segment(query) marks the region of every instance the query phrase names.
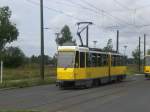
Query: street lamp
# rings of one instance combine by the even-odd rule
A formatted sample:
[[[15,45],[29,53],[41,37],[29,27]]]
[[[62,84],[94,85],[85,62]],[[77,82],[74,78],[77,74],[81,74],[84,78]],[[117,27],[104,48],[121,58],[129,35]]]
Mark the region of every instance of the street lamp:
[[[43,10],[43,0],[40,0],[40,13],[41,27],[41,55],[40,59],[41,57],[40,62],[40,71],[41,79],[44,80],[44,23]]]
[[[94,48],[96,48],[96,45],[98,41],[94,41],[93,40]]]
[[[127,44],[126,46],[125,44],[124,49],[124,57],[126,54]]]

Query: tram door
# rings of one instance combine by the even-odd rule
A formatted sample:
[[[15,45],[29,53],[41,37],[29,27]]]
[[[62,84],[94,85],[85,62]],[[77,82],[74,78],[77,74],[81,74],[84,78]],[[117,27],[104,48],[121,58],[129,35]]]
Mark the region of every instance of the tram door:
[[[76,61],[76,65],[78,65],[77,62],[78,64],[79,62],[79,66],[74,67],[76,68],[75,71],[75,79],[85,79],[86,77],[86,53],[84,52],[77,52],[76,59],[77,60],[80,60],[78,62]],[[78,57],[80,58],[77,58]]]

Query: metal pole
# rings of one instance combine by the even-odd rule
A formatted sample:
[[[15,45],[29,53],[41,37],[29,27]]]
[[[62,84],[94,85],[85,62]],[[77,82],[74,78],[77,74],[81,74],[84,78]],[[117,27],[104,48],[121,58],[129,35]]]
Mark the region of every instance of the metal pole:
[[[143,70],[143,72],[146,64],[145,55],[146,57],[146,34],[144,34],[144,61]]]
[[[1,61],[1,83],[3,83],[3,61]]]
[[[41,60],[40,67],[41,65],[40,70],[41,79],[44,80],[44,23],[43,10],[43,0],[40,0],[40,11],[41,25]]]
[[[141,37],[139,37],[139,73],[141,69],[141,48],[140,50],[141,44],[140,46],[141,42]]]
[[[117,37],[116,50],[118,54],[119,51],[119,30],[117,30]]]
[[[144,34],[144,65],[145,67],[145,62],[146,50],[146,34]]]
[[[88,47],[89,35],[89,26],[87,26],[87,30],[86,34],[87,32],[86,36],[87,34],[86,43],[87,48]]]

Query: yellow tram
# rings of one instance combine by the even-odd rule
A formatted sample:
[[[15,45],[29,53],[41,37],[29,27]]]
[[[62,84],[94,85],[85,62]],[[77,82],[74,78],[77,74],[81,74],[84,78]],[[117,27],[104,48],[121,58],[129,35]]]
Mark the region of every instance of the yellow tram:
[[[148,56],[145,56],[145,62],[144,69],[144,73],[146,78],[150,78],[150,55],[146,55]]]
[[[116,80],[120,81],[124,79],[126,76],[126,71],[125,56],[115,52],[103,52],[102,50],[94,48],[83,47],[77,46],[59,46],[58,49],[58,53],[57,72],[57,84],[59,87],[78,86],[90,87],[94,85],[96,85],[96,86],[102,83],[106,83],[112,81],[116,81]]]

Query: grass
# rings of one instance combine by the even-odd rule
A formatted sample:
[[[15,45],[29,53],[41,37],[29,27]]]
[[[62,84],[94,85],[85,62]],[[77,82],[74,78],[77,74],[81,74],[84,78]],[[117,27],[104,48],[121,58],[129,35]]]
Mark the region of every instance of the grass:
[[[131,64],[133,65],[128,65],[127,68],[127,75],[142,74],[143,72],[143,66],[141,66],[141,72],[139,72],[138,65],[137,65]]]
[[[0,88],[4,88],[15,87],[20,88],[34,86],[50,84],[54,83],[56,81],[55,76],[56,78],[56,68],[47,66],[45,66],[45,79],[44,81],[40,80],[40,69],[39,65],[33,64],[31,65],[27,65],[17,68],[4,68],[4,71],[3,84],[0,84]],[[136,73],[140,73],[138,71],[138,66],[136,65],[128,65],[127,75],[132,75]],[[142,72],[142,68],[141,66],[141,70]]]
[[[40,67],[37,65],[27,65],[17,68],[11,68],[13,69],[8,68],[4,68],[4,80],[15,80],[26,79],[35,78],[39,78],[40,76]],[[45,66],[45,77],[56,76],[56,68],[47,66]]]
[[[42,85],[51,84],[55,82],[56,70],[56,68],[47,66],[45,66],[45,79],[44,81],[40,79],[40,67],[37,65],[27,65],[17,68],[4,68],[4,71],[3,82],[4,83],[0,84],[0,88],[4,88],[15,87],[20,88],[34,86]]]
[[[0,110],[0,112],[40,112],[40,111],[28,110]]]

